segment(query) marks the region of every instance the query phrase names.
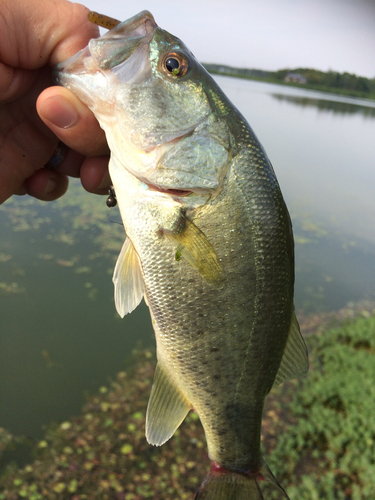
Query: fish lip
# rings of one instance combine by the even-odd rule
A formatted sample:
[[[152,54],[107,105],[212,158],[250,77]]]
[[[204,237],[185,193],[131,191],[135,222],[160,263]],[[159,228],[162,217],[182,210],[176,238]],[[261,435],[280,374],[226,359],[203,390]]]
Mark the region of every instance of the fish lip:
[[[98,38],[92,38],[86,47],[69,58],[53,66],[52,71],[52,79],[55,84],[64,86],[64,82],[71,78],[75,79],[81,74],[87,74],[91,72],[95,73],[103,71],[110,68],[110,63],[103,62],[99,59],[102,52],[100,48],[96,50],[96,45],[107,41],[112,42],[120,41],[129,42],[129,55],[137,48],[139,42],[143,39],[143,43],[149,43],[152,38],[154,33],[158,26],[150,12],[145,10],[131,18],[119,24]],[[94,63],[95,69],[90,62],[91,67],[87,68],[85,62],[91,59]]]
[[[147,10],[143,10],[134,16],[120,23],[116,26],[103,35],[101,38],[108,38],[119,37],[132,38],[139,35],[143,36],[147,35],[152,34],[154,30],[158,27],[153,15]],[[144,28],[140,31],[139,31],[142,26]]]
[[[173,197],[177,197],[179,198],[188,196],[194,193],[194,191],[193,190],[168,188],[148,183],[150,182],[145,182],[145,183],[150,191],[160,192],[161,193],[166,194]]]

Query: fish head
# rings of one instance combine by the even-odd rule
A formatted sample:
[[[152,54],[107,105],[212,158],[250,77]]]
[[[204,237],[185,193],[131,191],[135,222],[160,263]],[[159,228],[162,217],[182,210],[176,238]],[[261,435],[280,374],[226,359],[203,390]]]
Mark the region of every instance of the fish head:
[[[215,85],[212,79],[181,40],[158,27],[152,15],[146,10],[129,20],[121,23],[98,39],[91,40],[87,47],[71,58],[55,67],[54,76],[56,82],[72,90],[93,112],[106,132],[107,140],[116,164],[124,168],[142,182],[152,191],[182,197],[193,194],[210,196],[220,188],[230,160],[231,152],[231,136],[227,123],[217,112],[211,90]]]
[[[116,92],[121,82],[128,84],[134,83],[134,80],[145,81],[150,77],[150,65],[148,59],[148,45],[157,26],[153,17],[148,11],[143,11],[130,19],[119,24],[99,38],[91,39],[86,47],[70,58],[58,64],[53,68],[52,75],[54,82],[70,89],[99,117],[112,114],[117,100]]]

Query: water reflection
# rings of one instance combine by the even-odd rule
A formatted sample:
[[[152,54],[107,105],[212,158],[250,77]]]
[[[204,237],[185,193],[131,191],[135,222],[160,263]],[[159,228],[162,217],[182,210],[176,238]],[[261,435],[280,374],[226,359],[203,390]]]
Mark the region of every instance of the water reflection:
[[[304,107],[311,107],[316,108],[320,111],[328,111],[344,115],[347,114],[360,114],[367,117],[375,118],[375,105],[373,108],[372,103],[364,105],[356,103],[314,98],[303,96],[297,96],[273,93],[272,96],[280,102],[285,102]]]

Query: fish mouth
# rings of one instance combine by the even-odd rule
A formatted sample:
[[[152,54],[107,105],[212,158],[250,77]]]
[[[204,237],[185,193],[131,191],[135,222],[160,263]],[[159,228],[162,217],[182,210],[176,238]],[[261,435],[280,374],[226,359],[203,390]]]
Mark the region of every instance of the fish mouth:
[[[93,101],[91,96],[92,90],[98,87],[106,89],[108,82],[103,73],[110,71],[128,61],[135,52],[148,44],[151,40],[155,31],[158,27],[151,13],[147,11],[143,11],[130,19],[119,24],[100,37],[91,39],[86,47],[68,59],[52,67],[52,78],[54,83],[72,89],[75,93],[82,92],[80,97],[85,103]],[[124,71],[121,76],[125,81],[131,79],[133,75],[132,66],[128,72]],[[81,87],[85,88],[84,94]]]
[[[191,195],[194,191],[191,190],[167,188],[160,187],[149,183],[145,183],[150,191],[153,191],[163,193],[171,196],[180,198],[181,197],[185,197]]]

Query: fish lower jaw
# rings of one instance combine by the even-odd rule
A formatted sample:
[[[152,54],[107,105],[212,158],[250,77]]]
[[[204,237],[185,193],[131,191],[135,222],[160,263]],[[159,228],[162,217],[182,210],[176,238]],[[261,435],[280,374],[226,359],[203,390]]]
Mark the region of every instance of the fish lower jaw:
[[[148,182],[142,181],[147,187],[149,193],[157,196],[161,196],[165,199],[169,199],[174,202],[185,206],[185,208],[193,209],[204,206],[210,199],[213,193],[209,190],[197,189],[188,189],[172,188],[164,186],[160,186],[152,184]]]
[[[147,186],[150,191],[154,191],[166,194],[171,196],[180,198],[181,197],[185,197],[190,195],[194,192],[190,190],[180,189],[166,188],[147,183],[146,184]]]

